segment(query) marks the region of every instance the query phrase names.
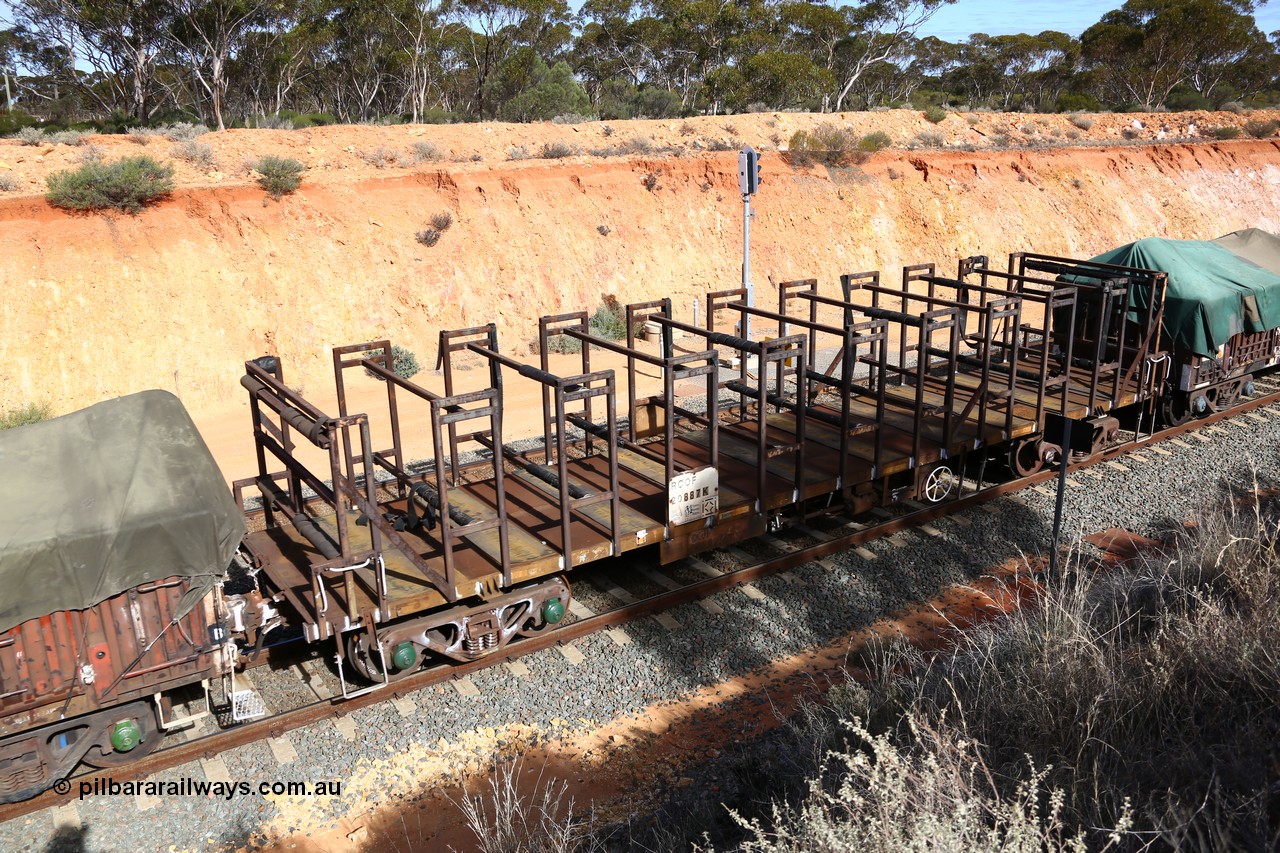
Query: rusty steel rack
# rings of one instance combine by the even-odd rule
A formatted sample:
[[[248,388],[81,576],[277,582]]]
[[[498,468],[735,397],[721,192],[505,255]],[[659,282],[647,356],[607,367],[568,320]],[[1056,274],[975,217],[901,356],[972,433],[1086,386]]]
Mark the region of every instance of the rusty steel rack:
[[[1024,361],[1046,381],[1059,382],[1060,395],[1047,397],[1049,418],[1043,425],[1051,435],[1060,429],[1063,418],[1088,422],[1093,428],[1074,449],[1080,452],[1095,452],[1115,437],[1119,425],[1113,415],[1116,410],[1137,404],[1141,415],[1134,439],[1141,437],[1145,422],[1148,436],[1154,428],[1155,406],[1167,377],[1168,358],[1161,348],[1161,332],[1167,276],[1162,272],[1032,253],[1010,254],[1007,271],[993,269],[984,255],[961,259],[956,280],[948,284],[964,297],[978,287],[1026,294],[1040,292],[1041,326],[1024,328]],[[931,287],[944,282],[932,276],[925,277]]]
[[[268,600],[302,614],[308,640],[341,634],[339,657],[379,687],[406,676],[430,653],[458,660],[475,659],[559,622],[572,594],[563,573],[574,567],[657,544],[663,563],[759,535],[787,515],[802,518],[840,508],[855,512],[910,496],[937,503],[962,492],[968,457],[1007,453],[1016,472],[1036,468],[1051,451],[1053,418],[1085,418],[1143,398],[1154,372],[1134,373],[1159,344],[1157,280],[1122,270],[1073,266],[1069,282],[1054,259],[1025,256],[1016,272],[993,271],[982,257],[964,260],[956,278],[941,277],[933,265],[905,267],[898,286],[885,286],[877,272],[842,275],[839,293],[822,294],[814,278],[779,284],[777,311],[751,305],[743,288],[707,294],[705,328],[674,318],[670,299],[627,305],[622,340],[595,335],[584,310],[540,318],[536,365],[501,352],[495,324],[440,332],[438,362],[443,394],[396,375],[391,340],[370,341],[333,348],[338,415],[331,418],[286,386],[275,359],[246,364],[260,474],[235,486],[238,499],[251,486],[263,495],[264,528],[245,539]],[[368,415],[351,413],[348,389],[352,369],[367,374],[385,386],[389,446],[373,447]],[[520,392],[540,402],[539,437],[512,444],[503,433],[504,406]],[[298,434],[325,453],[324,471],[312,471],[295,453]],[[570,374],[553,372],[552,351],[576,353]],[[754,318],[757,331],[776,323],[775,336],[743,337]],[[626,368],[600,369],[601,355]],[[404,420],[413,408],[427,417]]]

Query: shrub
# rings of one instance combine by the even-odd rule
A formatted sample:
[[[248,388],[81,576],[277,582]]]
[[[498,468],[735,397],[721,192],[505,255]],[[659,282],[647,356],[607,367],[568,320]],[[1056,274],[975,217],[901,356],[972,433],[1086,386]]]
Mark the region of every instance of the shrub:
[[[1089,130],[1093,125],[1093,119],[1089,117],[1078,114],[1074,114],[1069,117],[1070,124],[1081,130]]]
[[[209,128],[201,123],[177,122],[173,124],[156,128],[156,133],[176,142],[190,141],[210,132]]]
[[[357,152],[357,155],[368,164],[378,168],[384,168],[390,166],[394,166],[398,164],[400,156],[398,152],[385,146],[381,146],[376,149]]]
[[[17,180],[14,176],[6,174],[0,174],[0,192],[13,192],[18,188],[19,184]]]
[[[1226,489],[1235,492],[1219,509],[1199,514],[1193,527],[1171,526],[1172,544],[1127,568],[1097,573],[1085,566],[1071,567],[1054,578],[1042,603],[962,634],[957,654],[920,673],[917,705],[935,727],[963,712],[966,740],[979,743],[996,780],[1022,778],[1028,761],[1045,770],[1045,788],[1063,790],[1062,816],[1079,828],[1115,825],[1124,802],[1131,801],[1140,834],[1163,839],[1169,849],[1193,849],[1190,839],[1215,839],[1200,849],[1271,849],[1275,827],[1267,814],[1273,757],[1252,747],[1273,737],[1280,720],[1275,698],[1280,687],[1280,661],[1272,652],[1280,641],[1280,564],[1276,522],[1280,509],[1270,491],[1251,481]]]
[[[433,228],[438,231],[442,232],[448,229],[454,222],[451,212],[445,211],[433,215],[430,221]]]
[[[682,136],[692,135],[695,131],[695,127],[687,121],[683,121],[678,128],[678,133]]]
[[[144,146],[148,144],[154,133],[148,129],[144,128],[131,128],[126,131],[127,138],[133,143]]]
[[[246,119],[246,126],[264,129],[293,130],[296,127],[292,119],[285,118],[278,114],[269,116],[265,115],[257,116]]]
[[[73,146],[83,145],[88,134],[82,131],[68,130],[51,132],[46,135],[47,141],[55,144]]]
[[[925,119],[934,124],[938,124],[947,118],[947,111],[943,108],[939,106],[929,106],[924,112]]]
[[[50,407],[46,404],[29,403],[25,407],[0,413],[0,430],[8,429],[40,422],[50,418]]]
[[[258,172],[257,183],[267,191],[273,199],[279,200],[283,195],[296,191],[300,186],[302,173],[306,170],[306,165],[292,158],[281,157],[274,155],[266,155],[257,160],[252,166],[253,171]]]
[[[437,230],[433,229],[425,229],[416,233],[415,238],[418,243],[428,247],[432,247],[436,245],[441,237],[441,233]]]
[[[1055,100],[1055,109],[1058,113],[1085,111],[1097,111],[1102,109],[1101,105],[1093,96],[1075,93],[1064,93]]]
[[[215,165],[212,148],[205,144],[199,142],[194,139],[179,142],[171,147],[171,156],[184,160],[202,169],[212,169]]]
[[[601,125],[601,132],[606,138],[611,136],[615,133],[614,128],[607,124]]]
[[[525,160],[530,158],[530,152],[526,146],[521,145],[510,148],[507,153],[508,159],[514,161]]]
[[[1080,131],[1075,129],[1069,129],[1065,135],[1067,139],[1072,140],[1076,140],[1080,139],[1081,135]]]
[[[889,139],[883,132],[873,139],[868,135],[868,149],[862,149],[862,141],[850,130],[831,123],[821,123],[810,132],[802,130],[794,133],[787,146],[793,162],[803,165],[815,161],[831,165],[836,165],[853,160],[860,162],[866,157],[858,156],[860,152],[867,153],[882,139]]]
[[[1138,129],[1131,127],[1126,127],[1122,129],[1122,137],[1127,140],[1135,140],[1140,136],[1140,132]]]
[[[864,135],[858,142],[857,147],[859,151],[870,153],[875,153],[892,145],[892,139],[885,133],[881,131],[877,131]]]
[[[599,225],[597,228],[598,233],[602,236],[607,236],[611,233],[611,229],[606,225]]]
[[[147,204],[170,195],[173,189],[173,167],[145,156],[126,158],[107,164],[97,161],[86,162],[76,170],[58,172],[47,177],[48,191],[46,197],[52,205],[73,210],[92,210],[117,209],[136,214]]]
[[[932,132],[921,132],[914,137],[912,144],[917,147],[934,148],[944,147],[945,143],[945,138],[942,133]]]
[[[626,337],[625,310],[613,295],[606,295],[602,303],[589,320],[589,330],[592,335],[610,340],[619,340]]]
[[[562,141],[557,141],[544,144],[539,155],[542,159],[557,159],[572,156],[580,152],[578,148]]]
[[[582,352],[582,343],[579,339],[563,334],[556,334],[548,340],[547,347],[548,352],[552,353],[567,354],[574,354]]]
[[[1244,130],[1248,135],[1254,138],[1267,138],[1275,135],[1277,129],[1280,129],[1280,122],[1273,120],[1250,120],[1245,123]]]
[[[1238,127],[1230,126],[1221,126],[1212,128],[1211,133],[1214,138],[1220,140],[1231,140],[1239,138],[1242,134],[1242,130]]]
[[[47,141],[44,131],[39,128],[29,126],[20,129],[13,137],[24,144],[33,146],[42,144]]]
[[[7,136],[15,133],[24,127],[34,125],[38,123],[36,118],[20,109],[16,108],[10,111],[0,112],[0,136]]]
[[[420,163],[426,161],[435,161],[440,159],[444,156],[433,143],[426,141],[418,141],[413,144],[412,148],[414,163]]]
[[[1222,111],[1238,114],[1245,112],[1246,108],[1244,104],[1238,101],[1232,101],[1223,104],[1219,109]]]
[[[392,354],[392,372],[403,379],[408,379],[420,372],[421,368],[415,354],[410,350],[394,343],[391,348]],[[383,349],[363,352],[364,358],[371,358],[383,355]],[[382,378],[373,373],[366,368],[365,373],[382,381]]]
[[[647,191],[654,192],[660,188],[658,176],[656,173],[651,172],[646,174],[642,180],[642,184]]]
[[[552,118],[552,122],[556,124],[578,124],[599,121],[599,116],[576,113],[564,113],[556,115]]]
[[[100,162],[103,158],[105,152],[103,148],[95,144],[90,144],[83,147],[82,151],[77,155],[76,160],[81,163],[96,162]]]

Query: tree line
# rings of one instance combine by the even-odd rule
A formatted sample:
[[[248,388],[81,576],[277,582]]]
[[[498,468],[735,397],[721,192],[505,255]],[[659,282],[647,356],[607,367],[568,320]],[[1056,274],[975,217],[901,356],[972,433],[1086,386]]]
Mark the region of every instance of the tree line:
[[[4,86],[0,123],[34,119],[64,125],[87,121],[121,127],[165,121],[198,120],[219,128],[284,116],[298,124],[381,120],[423,122],[486,120],[532,121],[573,114],[625,119],[765,110],[840,111],[912,104],[1037,111],[1215,108],[1235,101],[1264,106],[1280,101],[1280,32],[1265,36],[1255,24],[1255,0],[1129,0],[1076,37],[1060,32],[993,36],[977,33],[958,43],[918,34],[936,10],[957,0],[871,0],[846,6],[803,0],[587,0],[576,13],[562,0],[15,0],[10,21],[0,22],[0,72]]]

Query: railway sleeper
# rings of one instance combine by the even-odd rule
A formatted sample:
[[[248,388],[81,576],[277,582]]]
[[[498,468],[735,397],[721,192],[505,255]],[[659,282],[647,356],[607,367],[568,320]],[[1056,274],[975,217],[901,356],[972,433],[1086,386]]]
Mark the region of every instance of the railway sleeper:
[[[571,588],[562,575],[509,592],[500,597],[467,609],[447,609],[382,627],[359,630],[347,634],[340,652],[365,679],[375,683],[399,680],[418,670],[434,655],[461,662],[473,661],[501,650],[517,637],[536,635],[553,628],[562,621],[571,600]]]

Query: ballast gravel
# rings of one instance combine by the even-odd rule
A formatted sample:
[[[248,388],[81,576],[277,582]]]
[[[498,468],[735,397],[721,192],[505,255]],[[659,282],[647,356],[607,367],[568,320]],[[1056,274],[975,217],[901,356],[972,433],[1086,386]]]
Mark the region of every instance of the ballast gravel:
[[[827,642],[1021,554],[1045,551],[1052,528],[1056,482],[995,501],[995,514],[979,509],[966,513],[967,526],[949,518],[933,523],[940,535],[909,531],[901,548],[882,540],[865,546],[876,559],[866,559],[851,551],[793,569],[791,581],[775,576],[754,582],[765,598],[753,598],[738,587],[713,596],[722,613],[710,613],[694,603],[673,609],[674,630],[651,618],[624,626],[631,642],[621,645],[600,633],[573,643],[583,660],[576,665],[554,648],[520,658],[529,673],[520,677],[501,665],[470,676],[479,695],[466,695],[448,683],[409,694],[414,711],[406,715],[391,701],[285,735],[297,758],[284,765],[265,741],[160,773],[158,781],[206,780],[223,775],[234,782],[348,781],[373,761],[462,740],[477,730],[535,729],[549,732],[568,721],[583,726],[604,722],[690,690],[745,673],[778,657]],[[1064,540],[1115,526],[1152,536],[1187,519],[1223,493],[1224,484],[1280,483],[1280,406],[1261,410],[1262,419],[1238,416],[1199,439],[1159,445],[1168,455],[1147,450],[1140,461],[1126,456],[1123,470],[1103,464],[1073,474],[1065,495]],[[358,805],[345,795],[317,799],[294,826],[272,798],[259,795],[162,797],[92,796],[0,825],[0,850],[85,851],[204,849],[231,849],[263,841],[262,827],[299,833],[347,815]],[[660,567],[652,554],[576,576],[575,597],[597,613],[619,603],[606,590],[616,586],[639,598],[663,589],[637,570],[640,565],[684,582],[703,576],[688,566]],[[302,664],[316,689],[304,683],[298,670],[251,674],[269,707],[283,708],[339,687],[326,657]],[[842,533],[839,522],[814,520],[809,527],[833,535]],[[804,533],[783,531],[776,538],[797,545],[814,541]],[[735,559],[715,553],[700,556],[708,564],[731,567]],[[363,795],[358,808],[366,811],[384,795]]]

